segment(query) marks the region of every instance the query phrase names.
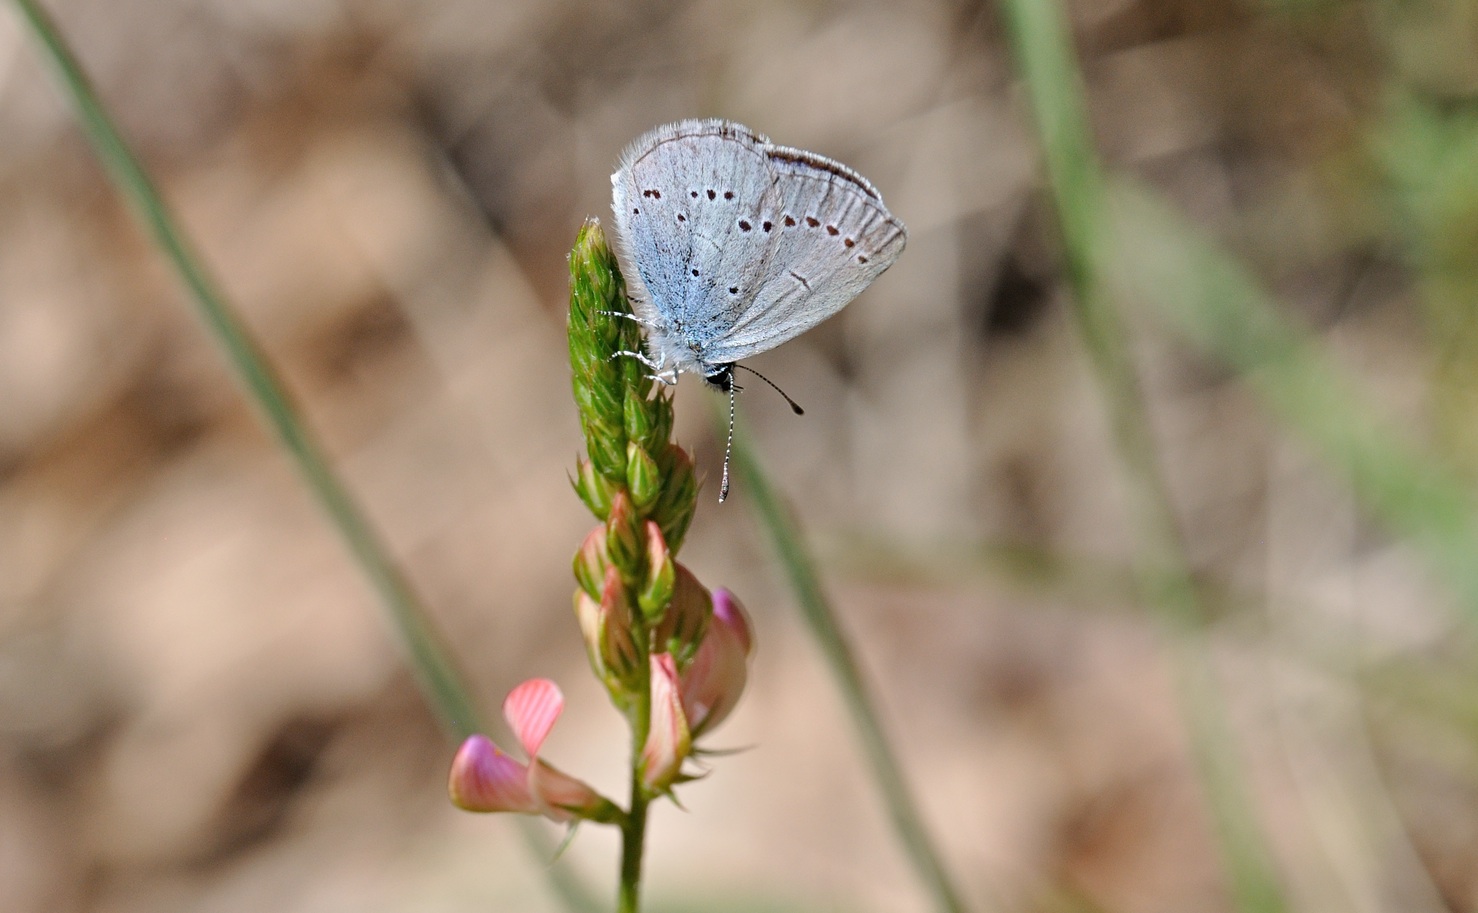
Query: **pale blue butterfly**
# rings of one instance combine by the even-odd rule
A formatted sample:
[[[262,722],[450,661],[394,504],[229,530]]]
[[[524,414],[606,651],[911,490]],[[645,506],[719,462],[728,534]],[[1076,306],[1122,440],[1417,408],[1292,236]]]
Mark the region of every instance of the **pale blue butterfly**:
[[[628,146],[612,179],[617,251],[638,319],[646,328],[649,354],[623,353],[643,360],[663,383],[675,383],[679,372],[696,373],[730,394],[730,439],[732,443],[733,371],[736,362],[784,343],[839,311],[897,259],[906,243],[906,227],[888,211],[875,187],[854,170],[815,153],[779,146],[742,125],[722,120],[689,120],[655,128]],[[720,501],[728,491],[727,448]]]

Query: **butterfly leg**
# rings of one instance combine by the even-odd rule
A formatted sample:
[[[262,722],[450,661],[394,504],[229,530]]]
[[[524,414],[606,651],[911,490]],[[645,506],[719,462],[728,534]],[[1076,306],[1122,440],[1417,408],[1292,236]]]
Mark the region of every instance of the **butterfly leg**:
[[[602,310],[595,312],[603,316],[622,318],[628,319],[645,328],[651,329],[653,324],[634,314],[626,312],[609,310]]]
[[[618,350],[612,354],[612,359],[623,356],[632,357],[653,371],[647,378],[661,383],[666,386],[671,386],[677,384],[677,369],[666,367],[662,360],[654,362],[642,352],[626,350]]]

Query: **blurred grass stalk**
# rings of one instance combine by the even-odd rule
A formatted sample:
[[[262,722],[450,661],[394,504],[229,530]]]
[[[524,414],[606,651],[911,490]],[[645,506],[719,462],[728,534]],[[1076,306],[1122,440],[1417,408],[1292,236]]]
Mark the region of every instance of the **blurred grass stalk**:
[[[1478,525],[1472,495],[1449,468],[1424,455],[1374,418],[1368,404],[1306,333],[1287,324],[1250,271],[1147,192],[1126,181],[1105,179],[1089,138],[1080,83],[1062,10],[1055,0],[1007,0],[1014,45],[1037,121],[1060,221],[1084,335],[1114,411],[1115,432],[1139,496],[1146,550],[1158,551],[1159,570],[1175,591],[1188,585],[1162,483],[1154,480],[1153,452],[1119,319],[1105,299],[1110,288],[1120,300],[1147,303],[1157,318],[1203,351],[1232,367],[1276,417],[1349,481],[1362,504],[1417,546],[1454,591],[1471,622],[1478,619]],[[1219,820],[1237,895],[1244,910],[1281,904],[1260,836],[1240,803],[1241,789],[1225,794],[1224,776],[1241,777],[1232,769],[1201,772]],[[1187,700],[1193,737],[1209,740],[1198,748],[1204,769],[1210,749],[1231,747],[1221,724],[1209,728],[1194,718],[1204,712],[1220,718],[1221,704],[1210,687]]]
[[[1277,417],[1349,481],[1358,500],[1396,532],[1416,545],[1453,591],[1470,622],[1478,623],[1478,516],[1471,493],[1450,468],[1425,455],[1371,417],[1371,409],[1313,341],[1281,320],[1271,299],[1248,270],[1142,189],[1123,182],[1111,187],[1107,202],[1112,218],[1099,225],[1098,245],[1103,262],[1113,264],[1113,281],[1127,299],[1151,304],[1159,318],[1201,349],[1233,367]]]
[[[458,741],[481,729],[471,694],[445,646],[445,642],[359,505],[331,468],[323,450],[300,415],[279,377],[188,241],[146,171],[123,138],[57,26],[35,0],[13,0],[23,20],[59,77],[86,135],[119,193],[125,198],[183,282],[202,319],[212,331],[238,377],[325,512],[376,593],[407,653],[418,683],[446,731]],[[593,895],[564,868],[547,865],[555,848],[533,820],[518,819],[531,852],[550,875],[554,890],[571,910],[601,910]]]
[[[241,381],[309,487],[327,513],[376,590],[412,656],[415,672],[447,729],[460,739],[477,731],[476,712],[436,631],[360,508],[330,468],[323,451],[292,403],[286,388],[189,243],[153,183],[117,129],[56,26],[34,0],[14,0],[68,91],[82,127],[115,185],[145,225],[152,240],[168,258]]]
[[[741,428],[734,438],[733,457],[743,490],[758,512],[761,526],[770,540],[795,595],[802,618],[821,652],[855,726],[861,747],[895,833],[940,913],[964,913],[967,907],[925,825],[882,724],[857,659],[824,592],[813,559],[791,517],[769,483],[768,478]],[[720,429],[730,416],[721,407],[716,416]]]
[[[1275,913],[1289,908],[1268,845],[1257,817],[1225,711],[1206,628],[1206,616],[1187,564],[1167,487],[1160,467],[1123,320],[1110,300],[1105,280],[1114,233],[1109,230],[1108,188],[1089,133],[1081,81],[1064,12],[1057,0],[1006,0],[1005,9],[1017,62],[1035,118],[1061,233],[1076,319],[1105,398],[1115,444],[1121,456],[1138,543],[1136,562],[1141,598],[1161,613],[1170,635],[1170,658],[1196,770],[1213,819],[1232,900],[1242,913]]]

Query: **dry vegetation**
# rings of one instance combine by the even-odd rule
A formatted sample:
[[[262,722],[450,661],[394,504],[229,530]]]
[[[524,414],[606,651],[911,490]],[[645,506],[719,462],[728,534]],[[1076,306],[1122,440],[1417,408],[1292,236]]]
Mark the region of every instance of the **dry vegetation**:
[[[588,523],[566,480],[578,443],[563,343],[565,254],[583,217],[608,212],[609,174],[622,145],[657,122],[716,114],[850,163],[871,178],[912,232],[904,258],[841,317],[754,363],[807,406],[801,420],[758,384],[740,400],[757,444],[826,556],[830,585],[874,677],[921,803],[978,908],[1163,913],[1230,908],[1165,657],[1167,635],[1126,580],[1134,545],[1102,401],[1071,320],[1032,131],[995,7],[933,0],[863,3],[221,0],[58,0],[49,4],[213,267],[437,616],[488,707],[522,677],[559,678],[572,705],[551,749],[565,767],[619,793],[622,727],[589,675],[570,609],[569,559]],[[509,821],[455,813],[443,796],[449,752],[362,580],[235,384],[164,263],[113,194],[8,5],[0,16],[0,904],[7,911],[559,910]],[[1239,254],[1352,375],[1371,409],[1472,477],[1478,474],[1478,32],[1472,4],[1095,0],[1073,4],[1094,126],[1109,165],[1145,180]],[[1478,743],[1471,620],[1412,550],[1371,520],[1350,488],[1262,410],[1239,377],[1139,316],[1134,346],[1190,558],[1216,605],[1213,639],[1242,761],[1296,910],[1478,910]],[[742,498],[712,505],[719,455],[702,386],[687,380],[679,396],[679,437],[694,445],[710,481],[685,554],[706,581],[734,588],[756,615],[760,647],[750,692],[720,741],[746,747],[654,821],[649,896],[669,910],[925,910],[857,758],[848,725]],[[616,858],[611,836],[587,828],[565,858],[605,892]]]

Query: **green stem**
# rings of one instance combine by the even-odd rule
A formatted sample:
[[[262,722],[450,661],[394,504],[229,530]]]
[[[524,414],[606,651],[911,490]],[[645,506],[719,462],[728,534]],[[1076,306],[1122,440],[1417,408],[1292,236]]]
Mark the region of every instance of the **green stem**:
[[[642,755],[650,730],[651,713],[650,640],[647,631],[638,622],[636,632],[636,644],[643,670],[639,681],[631,686],[636,699],[627,712],[632,737],[630,803],[622,825],[622,849],[618,895],[618,913],[638,913],[640,906],[640,888],[648,807],[652,799],[642,781]]]
[[[1138,575],[1144,600],[1158,609],[1174,630],[1171,658],[1195,764],[1205,790],[1229,876],[1234,903],[1245,913],[1273,913],[1287,908],[1238,763],[1204,631],[1204,611],[1189,572],[1167,488],[1158,461],[1146,409],[1122,320],[1104,292],[1100,268],[1107,213],[1107,187],[1088,131],[1080,80],[1063,11],[1055,0],[1007,0],[1006,9],[1013,44],[1037,122],[1072,287],[1075,316],[1106,399],[1114,439],[1123,464],[1139,540]]]
[[[882,795],[890,821],[911,862],[932,896],[937,909],[946,913],[963,913],[966,907],[926,829],[880,721],[873,701],[854,653],[823,590],[813,560],[788,512],[782,506],[744,434],[735,434],[733,460],[745,492],[758,511],[763,529],[768,535],[799,602],[802,617],[823,654],[848,709],[876,783]]]
[[[650,799],[645,795],[638,770],[633,767],[631,802],[622,830],[622,852],[618,906],[618,913],[637,913],[640,908],[640,886],[647,815]]]

